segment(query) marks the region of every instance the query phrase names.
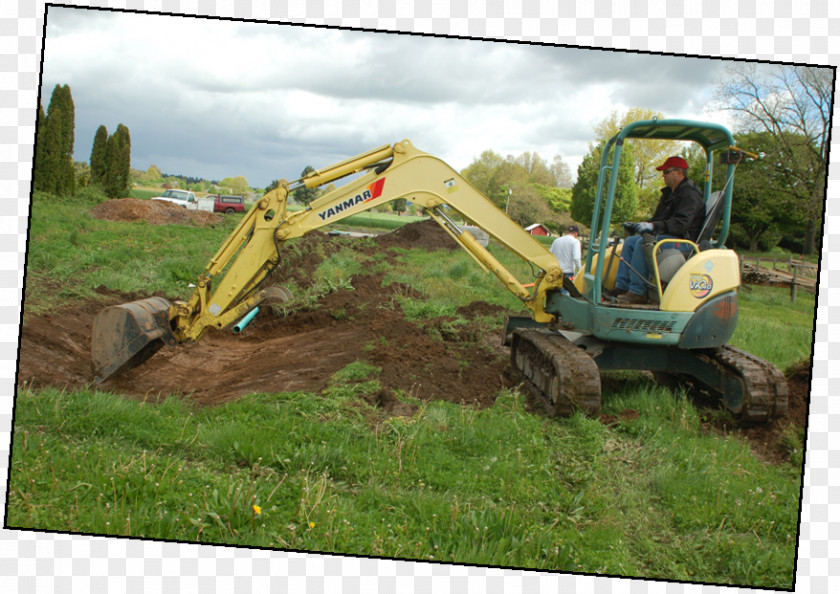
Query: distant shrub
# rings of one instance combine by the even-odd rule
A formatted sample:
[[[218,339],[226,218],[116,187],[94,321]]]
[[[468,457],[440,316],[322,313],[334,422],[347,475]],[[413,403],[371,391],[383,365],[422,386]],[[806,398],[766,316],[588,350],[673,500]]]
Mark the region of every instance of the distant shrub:
[[[92,186],[87,186],[77,189],[75,195],[62,195],[60,196],[53,194],[36,190],[33,195],[33,199],[37,202],[59,204],[76,204],[93,206],[105,201],[108,199],[100,188]]]
[[[93,186],[88,186],[77,190],[75,197],[68,200],[69,201],[84,203],[95,205],[108,200],[107,196],[104,193],[101,188]]]

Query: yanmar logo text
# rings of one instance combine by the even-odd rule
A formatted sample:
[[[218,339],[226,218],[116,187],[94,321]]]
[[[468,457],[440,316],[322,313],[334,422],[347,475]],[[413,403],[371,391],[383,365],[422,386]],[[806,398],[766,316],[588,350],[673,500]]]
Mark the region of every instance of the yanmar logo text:
[[[361,203],[365,203],[373,200],[381,196],[383,188],[385,182],[385,178],[381,178],[368,186],[367,189],[354,197],[350,198],[323,211],[317,213],[320,218],[325,221],[343,212],[348,210]]]

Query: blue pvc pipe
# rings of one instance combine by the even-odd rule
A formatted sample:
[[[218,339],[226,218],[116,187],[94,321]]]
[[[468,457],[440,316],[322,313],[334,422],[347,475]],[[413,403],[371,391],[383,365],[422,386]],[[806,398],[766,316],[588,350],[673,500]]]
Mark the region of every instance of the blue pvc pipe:
[[[259,307],[256,307],[243,317],[233,328],[233,332],[238,334],[250,323],[259,311]]]

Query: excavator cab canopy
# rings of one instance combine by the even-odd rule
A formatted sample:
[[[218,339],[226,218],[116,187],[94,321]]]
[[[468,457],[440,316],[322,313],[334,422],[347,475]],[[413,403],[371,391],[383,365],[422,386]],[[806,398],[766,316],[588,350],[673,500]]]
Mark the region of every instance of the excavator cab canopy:
[[[592,270],[593,257],[607,253],[611,233],[612,215],[622,149],[626,140],[665,140],[695,142],[703,148],[706,158],[704,178],[701,183],[695,180],[701,188],[708,211],[714,201],[719,211],[721,226],[717,236],[709,243],[714,247],[723,247],[729,233],[733,181],[735,168],[744,153],[736,147],[731,132],[725,127],[715,123],[678,119],[650,119],[630,123],[608,141],[603,147],[591,224],[591,234],[585,270]],[[718,189],[719,193],[712,194],[712,185],[715,151],[722,151],[722,164],[726,166],[724,187]],[[600,279],[603,272],[605,258],[598,257],[592,279]],[[600,283],[593,282],[594,294],[593,299],[596,303],[600,300]]]
[[[650,139],[684,141],[692,141],[698,143],[708,152],[734,145],[734,141],[728,129],[717,124],[676,119],[670,120],[654,120],[637,121],[628,125],[617,134],[615,138],[627,138]]]

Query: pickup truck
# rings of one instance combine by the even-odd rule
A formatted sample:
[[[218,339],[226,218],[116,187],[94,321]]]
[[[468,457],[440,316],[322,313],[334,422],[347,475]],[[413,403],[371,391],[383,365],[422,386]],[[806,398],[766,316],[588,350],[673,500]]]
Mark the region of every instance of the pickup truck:
[[[193,192],[184,190],[172,189],[167,189],[159,196],[151,198],[152,200],[169,202],[183,207],[189,210],[198,210],[198,202]]]
[[[214,199],[214,212],[219,213],[231,214],[237,212],[245,212],[244,199],[242,196],[221,195],[211,195],[207,197]]]

